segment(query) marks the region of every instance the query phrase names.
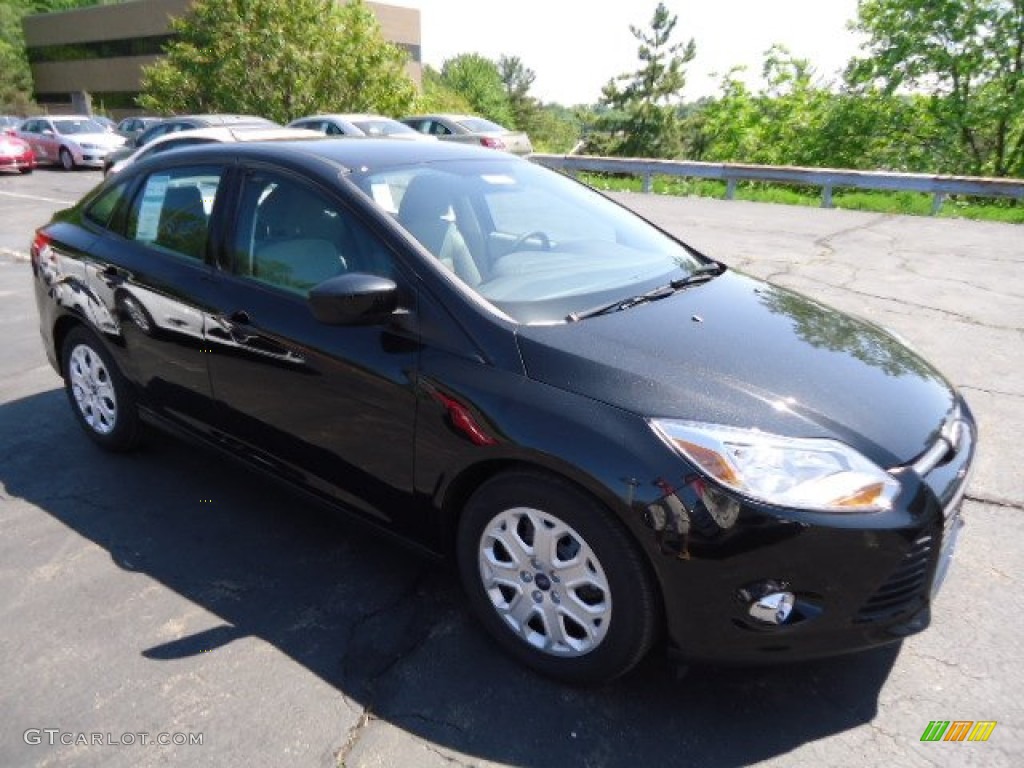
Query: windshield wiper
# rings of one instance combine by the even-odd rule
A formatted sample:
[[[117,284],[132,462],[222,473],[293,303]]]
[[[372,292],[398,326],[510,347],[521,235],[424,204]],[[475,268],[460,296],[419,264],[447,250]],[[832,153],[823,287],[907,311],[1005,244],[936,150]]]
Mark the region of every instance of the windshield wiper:
[[[565,318],[567,322],[577,322],[583,319],[627,309],[645,303],[665,298],[687,287],[709,281],[726,270],[725,265],[718,262],[711,262],[695,269],[686,276],[674,280],[667,284],[638,295],[619,300],[569,314]]]

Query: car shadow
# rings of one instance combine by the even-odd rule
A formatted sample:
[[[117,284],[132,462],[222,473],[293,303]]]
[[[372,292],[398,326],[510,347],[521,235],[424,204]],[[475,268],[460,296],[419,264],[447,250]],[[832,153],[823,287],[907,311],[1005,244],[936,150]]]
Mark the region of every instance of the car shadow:
[[[447,751],[519,766],[579,765],[745,765],[789,752],[803,744],[869,723],[876,715],[878,697],[899,652],[897,647],[832,660],[766,668],[695,668],[683,677],[657,652],[627,678],[603,688],[573,690],[534,676],[502,655],[468,616],[453,572],[317,506],[215,453],[166,436],[152,436],[141,451],[126,455],[103,454],[80,432],[59,389],[0,405],[0,432],[9,444],[0,474],[7,496],[21,498],[105,550],[120,569],[145,575],[219,618],[219,626],[153,646],[140,636],[138,652],[155,664],[212,652],[242,638],[258,637],[385,721]]]

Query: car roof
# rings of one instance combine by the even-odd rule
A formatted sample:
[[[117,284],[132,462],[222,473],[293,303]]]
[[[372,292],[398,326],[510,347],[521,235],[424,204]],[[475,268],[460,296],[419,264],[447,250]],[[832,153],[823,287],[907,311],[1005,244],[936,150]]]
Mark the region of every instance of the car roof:
[[[319,132],[306,129],[257,124],[242,124],[227,126],[209,126],[166,134],[155,139],[145,146],[149,147],[169,142],[195,138],[204,138],[225,142],[235,141],[246,142],[315,138],[322,139],[323,135]]]
[[[333,118],[350,121],[361,120],[383,120],[397,122],[392,118],[382,115],[367,113],[342,113],[340,114],[328,114],[320,115],[317,117],[329,118]]]
[[[486,119],[471,115],[448,113],[432,113],[428,114],[411,116],[403,119],[407,120],[420,119],[444,119],[456,122],[467,119]]]
[[[410,165],[440,163],[463,160],[479,160],[517,162],[529,162],[516,156],[477,146],[447,142],[411,142],[406,140],[356,137],[338,138],[322,138],[318,140],[230,143],[230,151],[235,156],[252,158],[269,157],[296,160],[320,158],[342,167],[355,170]],[[228,144],[214,144],[183,148],[172,153],[179,163],[188,158],[198,159],[223,153]]]
[[[235,114],[206,113],[208,114],[195,114],[170,116],[164,119],[171,120],[183,120],[200,121],[210,125],[225,125],[233,123],[252,123],[273,124],[273,121],[263,117],[255,115]]]

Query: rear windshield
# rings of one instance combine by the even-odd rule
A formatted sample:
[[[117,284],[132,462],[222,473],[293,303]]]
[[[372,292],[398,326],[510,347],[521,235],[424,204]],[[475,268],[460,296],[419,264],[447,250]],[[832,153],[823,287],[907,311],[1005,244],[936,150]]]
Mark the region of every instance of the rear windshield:
[[[388,136],[398,134],[416,134],[417,132],[408,126],[396,121],[374,120],[361,120],[357,121],[352,121],[354,125],[365,133],[370,136]]]
[[[473,132],[504,132],[506,129],[499,125],[490,121],[480,118],[467,118],[457,121],[460,125]]]

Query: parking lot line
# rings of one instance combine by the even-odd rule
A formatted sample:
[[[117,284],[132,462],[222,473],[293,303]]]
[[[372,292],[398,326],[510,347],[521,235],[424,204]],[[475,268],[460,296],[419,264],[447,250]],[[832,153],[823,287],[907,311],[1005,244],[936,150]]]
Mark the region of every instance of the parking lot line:
[[[11,197],[38,201],[49,202],[65,205],[72,205],[75,201],[42,196],[22,194],[4,191],[0,191],[0,196]]]

